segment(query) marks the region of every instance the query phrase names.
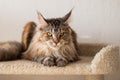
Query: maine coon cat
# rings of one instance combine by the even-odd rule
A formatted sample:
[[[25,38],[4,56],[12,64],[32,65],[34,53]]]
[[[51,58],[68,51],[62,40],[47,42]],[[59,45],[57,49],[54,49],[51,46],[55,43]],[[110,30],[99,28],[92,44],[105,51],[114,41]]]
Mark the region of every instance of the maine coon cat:
[[[40,63],[46,66],[64,66],[71,62],[78,60],[78,54],[79,52],[78,47],[77,36],[75,32],[69,25],[69,21],[71,14],[72,11],[71,11],[63,17],[59,18],[46,19],[39,13],[38,12],[39,25],[37,25],[33,22],[28,23],[25,27],[23,34],[22,41],[22,43],[24,47],[25,52],[23,54],[23,58],[30,60],[32,60]]]
[[[30,22],[25,25],[24,30],[22,36],[22,41],[21,43],[13,41],[14,42],[4,42],[0,43],[0,61],[11,60],[13,60],[23,58],[28,60],[35,61],[42,64],[46,66],[60,66],[58,67],[64,66],[71,62],[78,60],[79,49],[78,48],[77,36],[74,30],[70,27],[69,22],[69,21],[71,14],[72,11],[71,11],[63,17],[59,18],[57,18],[45,19],[39,12],[38,15],[39,24],[37,26],[35,22]]]

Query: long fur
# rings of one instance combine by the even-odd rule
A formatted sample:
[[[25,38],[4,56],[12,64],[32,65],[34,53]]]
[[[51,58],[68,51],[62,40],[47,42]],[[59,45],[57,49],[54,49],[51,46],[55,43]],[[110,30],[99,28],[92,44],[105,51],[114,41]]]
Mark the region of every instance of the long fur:
[[[22,43],[24,51],[27,50],[28,47],[34,34],[35,29],[36,25],[34,22],[29,22],[25,25],[24,30],[22,36]]]
[[[9,42],[11,41],[7,42],[0,42],[0,61],[4,61],[11,60],[20,59],[21,58],[21,54],[23,47],[22,49],[22,44],[18,42],[14,41]]]
[[[43,64],[47,66],[53,66],[55,65],[60,66],[64,66],[69,63],[74,61],[78,60],[78,54],[80,53],[78,48],[77,35],[73,29],[71,28],[70,27],[68,23],[67,22],[68,19],[71,13],[70,11],[70,13],[65,16],[66,17],[61,18],[45,19],[41,16],[40,17],[41,25],[36,26],[38,27],[34,27],[35,29],[33,30],[35,30],[30,43],[29,42],[29,47],[27,49],[23,54],[23,58],[36,61]],[[58,34],[59,34],[63,31],[66,32],[65,35],[68,35],[61,38],[63,39],[58,39],[58,41],[55,41],[55,40],[50,38],[47,34],[47,32],[51,32],[53,34],[53,38]],[[57,42],[58,43],[56,47],[55,46],[56,44],[55,43]],[[23,34],[24,36],[24,33]]]
[[[15,41],[11,42],[6,42],[0,43],[0,61],[11,60],[13,60],[21,58],[21,57],[25,59],[36,61],[45,65],[46,66],[64,66],[71,62],[78,60],[78,56],[80,52],[78,48],[77,35],[74,30],[70,27],[68,22],[67,22],[71,14],[71,10],[69,13],[62,18],[45,19],[43,16],[39,15],[39,20],[41,24],[40,25],[36,25],[36,23],[32,22],[27,23],[24,28],[24,30],[22,36],[22,43],[16,42]]]
[[[76,38],[74,40],[75,35],[72,39],[71,37],[70,43],[68,43],[68,44],[63,46],[59,49],[57,48],[53,48],[49,45],[47,45],[47,44],[43,42],[43,43],[38,40],[39,38],[40,33],[38,32],[36,32],[34,37],[33,38],[31,43],[27,51],[24,53],[25,57],[26,58],[30,60],[35,59],[33,58],[37,59],[37,57],[48,56],[62,57],[66,57],[67,59],[73,61],[76,57],[77,59],[78,53],[76,49],[77,48],[77,44],[72,43],[74,42]]]

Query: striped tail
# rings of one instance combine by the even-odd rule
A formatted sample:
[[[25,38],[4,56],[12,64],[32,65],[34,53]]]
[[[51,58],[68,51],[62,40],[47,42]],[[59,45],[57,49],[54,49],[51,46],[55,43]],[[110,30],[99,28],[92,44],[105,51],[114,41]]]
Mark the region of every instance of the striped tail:
[[[18,42],[14,41],[10,41],[12,42],[0,42],[0,61],[2,61],[15,60],[21,58],[22,50],[23,52],[22,44]]]

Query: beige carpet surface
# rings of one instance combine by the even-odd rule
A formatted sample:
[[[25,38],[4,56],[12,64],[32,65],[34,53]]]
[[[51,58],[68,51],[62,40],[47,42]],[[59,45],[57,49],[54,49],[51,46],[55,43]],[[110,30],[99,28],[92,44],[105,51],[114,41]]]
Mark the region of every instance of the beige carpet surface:
[[[76,75],[76,74],[78,75],[95,74],[110,74],[116,72],[118,69],[118,65],[119,59],[118,54],[119,56],[119,51],[118,47],[117,47],[113,45],[97,44],[82,44],[80,45],[81,55],[83,55],[79,57],[82,59],[78,61],[70,64],[64,67],[50,67],[44,66],[36,62],[34,62],[26,60],[20,60],[12,61],[0,62],[0,74],[37,74],[48,75],[46,74],[51,75],[49,74],[53,75],[57,74]]]
[[[91,59],[92,61],[92,57],[81,57],[82,60],[78,61],[74,63],[72,63],[64,67],[57,67],[53,66],[55,67],[50,67],[44,66],[36,62],[29,61],[25,60],[19,60],[15,61],[3,62],[0,63],[0,73],[3,74],[82,74],[91,73],[90,68],[89,70]]]

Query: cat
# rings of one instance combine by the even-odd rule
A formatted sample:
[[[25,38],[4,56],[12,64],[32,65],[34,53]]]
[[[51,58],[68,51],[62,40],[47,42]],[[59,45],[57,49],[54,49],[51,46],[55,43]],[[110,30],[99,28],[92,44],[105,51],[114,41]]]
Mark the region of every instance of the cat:
[[[35,25],[37,24],[33,22],[30,22],[26,25],[24,30],[22,39],[22,43],[24,47],[25,53],[24,51],[22,58],[30,60],[35,61],[42,64],[46,66],[56,66],[61,67],[66,65],[71,62],[77,61],[78,59],[79,50],[78,48],[77,35],[73,29],[69,26],[69,22],[72,11],[71,9],[71,11],[64,16],[65,17],[57,18],[46,19],[41,15],[42,14],[38,12],[38,15],[39,25]]]
[[[8,42],[0,43],[0,61],[7,61],[19,59],[25,59],[37,62],[42,64],[46,66],[56,66],[60,67],[65,66],[70,63],[78,60],[79,59],[78,56],[80,52],[79,49],[77,39],[77,35],[74,30],[70,27],[69,22],[72,11],[71,9],[71,11],[64,16],[65,17],[57,18],[45,19],[38,11],[38,18],[39,22],[38,26],[35,22],[29,22],[25,25],[24,30],[22,34],[22,38],[21,43],[19,42],[12,41],[11,43],[10,41]]]

